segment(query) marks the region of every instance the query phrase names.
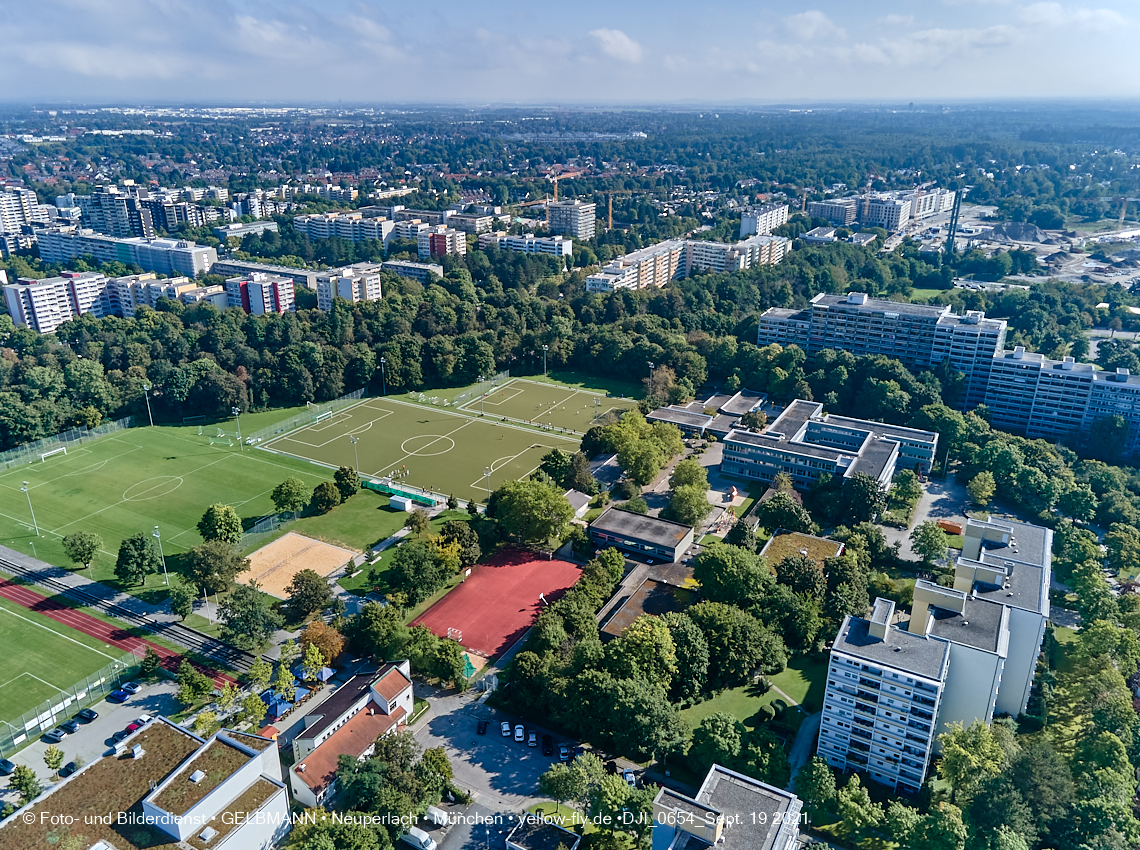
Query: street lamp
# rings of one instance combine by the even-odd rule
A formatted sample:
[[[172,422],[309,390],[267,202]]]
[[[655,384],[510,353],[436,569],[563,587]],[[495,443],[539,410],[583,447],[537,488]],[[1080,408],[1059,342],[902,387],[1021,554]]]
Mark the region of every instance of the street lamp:
[[[149,394],[152,387],[151,383],[146,383],[143,385],[144,393],[144,400],[145,398],[148,412],[148,417],[150,426],[153,427],[153,417],[150,404],[149,403]]]
[[[356,470],[359,475],[359,462],[358,451],[357,447],[358,439],[355,435],[350,435],[349,438],[350,442],[353,446],[355,459],[356,463]]]
[[[649,389],[651,395],[654,387],[652,382],[655,365],[652,361],[648,361],[648,365],[650,369],[650,376]]]
[[[547,376],[547,359],[548,345],[544,345],[542,346],[544,361],[544,378],[548,377]]]
[[[239,416],[241,411],[239,407],[235,406],[231,408],[232,415],[233,413],[237,427],[237,435],[239,452],[242,451],[241,433],[240,428],[240,421]]]
[[[484,404],[485,390],[480,393],[480,412],[481,418],[484,414]],[[481,385],[484,380],[484,377],[480,375],[478,380]]]
[[[27,497],[30,512],[37,537],[39,536],[38,526],[30,498],[29,484],[27,481],[23,481],[23,485],[20,489],[24,492]]]
[[[382,373],[382,394],[386,396],[386,369],[385,371],[386,358],[381,356],[380,362]]]
[[[484,473],[485,483],[487,491],[488,506],[489,505],[490,493],[490,477],[492,471],[490,467],[486,467]]]
[[[155,525],[152,535],[158,542],[158,547],[161,561],[164,573],[164,582],[168,587],[169,583],[169,580],[162,548],[159,526]]]

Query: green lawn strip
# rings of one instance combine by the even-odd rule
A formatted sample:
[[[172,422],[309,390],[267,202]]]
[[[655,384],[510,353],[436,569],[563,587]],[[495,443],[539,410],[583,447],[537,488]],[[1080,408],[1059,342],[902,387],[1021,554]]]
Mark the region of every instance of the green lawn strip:
[[[728,713],[750,728],[756,728],[760,721],[756,715],[763,706],[768,705],[781,696],[776,691],[771,689],[766,693],[760,694],[757,688],[749,685],[725,690],[710,699],[680,711],[682,719],[695,729],[704,718],[716,713]]]
[[[390,508],[387,497],[373,491],[362,490],[326,514],[320,515],[302,516],[282,527],[287,532],[293,532],[358,551],[366,551],[389,537],[402,527],[407,517],[407,513]]]
[[[1076,643],[1078,635],[1076,631],[1068,627],[1055,625],[1053,635],[1060,649],[1055,660],[1055,669],[1060,673],[1070,674],[1075,670],[1070,654],[1070,648]]]
[[[914,288],[909,298],[913,302],[919,302],[936,297],[947,292],[948,290],[933,288]]]
[[[790,659],[788,667],[783,671],[768,678],[770,682],[801,704],[807,713],[813,713],[822,709],[828,666],[828,661],[825,655],[797,656]]]
[[[748,492],[740,506],[733,509],[738,518],[746,517],[752,509],[755,503],[763,494],[767,488],[761,485],[753,485],[749,487]]]

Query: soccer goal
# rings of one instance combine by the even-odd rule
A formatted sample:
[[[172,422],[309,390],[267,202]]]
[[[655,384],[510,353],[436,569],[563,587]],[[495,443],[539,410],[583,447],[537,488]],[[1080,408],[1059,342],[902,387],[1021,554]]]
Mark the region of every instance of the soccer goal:
[[[320,422],[332,416],[334,411],[329,410],[314,415],[313,420],[314,423]]]
[[[67,451],[66,446],[61,446],[52,450],[40,454],[41,462],[45,462],[47,458],[57,454],[62,454],[66,455]]]

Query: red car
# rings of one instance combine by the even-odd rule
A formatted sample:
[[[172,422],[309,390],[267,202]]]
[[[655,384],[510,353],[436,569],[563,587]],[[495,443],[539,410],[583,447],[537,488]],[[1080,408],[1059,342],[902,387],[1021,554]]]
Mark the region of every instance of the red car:
[[[141,724],[137,723],[132,723],[127,726],[125,730],[126,732],[131,733],[141,728]]]

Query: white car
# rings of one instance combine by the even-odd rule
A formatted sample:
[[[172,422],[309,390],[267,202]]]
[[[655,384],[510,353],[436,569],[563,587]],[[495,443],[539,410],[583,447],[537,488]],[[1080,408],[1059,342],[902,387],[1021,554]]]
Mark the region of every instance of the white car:
[[[150,722],[154,718],[148,714],[141,714],[134,722],[140,725],[140,726]]]
[[[511,724],[507,721],[501,721],[501,732],[503,737],[511,737]]]
[[[525,739],[525,730],[523,724],[516,724],[514,732],[514,740],[517,742],[523,742]]]
[[[131,695],[134,695],[140,692],[142,686],[136,682],[129,682],[122,685],[120,689]]]

